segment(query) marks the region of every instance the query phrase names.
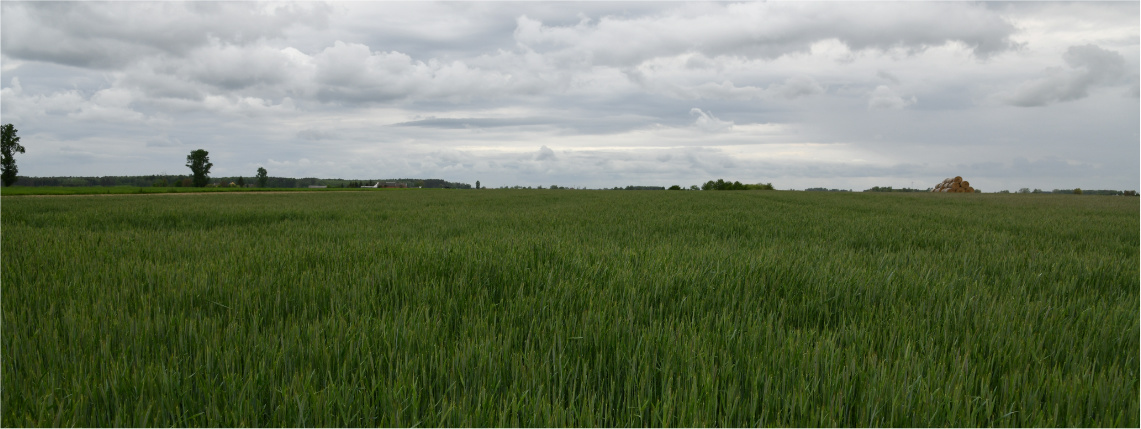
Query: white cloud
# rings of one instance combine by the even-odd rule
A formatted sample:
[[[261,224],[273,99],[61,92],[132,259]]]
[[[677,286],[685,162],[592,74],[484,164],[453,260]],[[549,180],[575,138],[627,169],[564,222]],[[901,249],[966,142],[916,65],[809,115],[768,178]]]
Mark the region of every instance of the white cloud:
[[[711,112],[705,112],[698,108],[692,108],[689,113],[696,117],[694,123],[694,127],[705,132],[723,132],[731,130],[733,126],[732,121],[723,121],[713,116]]]
[[[976,54],[988,56],[1014,47],[1009,39],[1015,29],[1009,22],[980,6],[958,3],[926,4],[903,8],[878,4],[806,4],[738,3],[725,5],[702,3],[675,7],[655,15],[633,17],[604,16],[597,20],[583,19],[573,25],[544,25],[541,21],[524,16],[518,18],[514,38],[521,48],[545,53],[564,66],[581,67],[591,65],[629,66],[655,58],[672,56],[690,52],[702,52],[712,56],[733,55],[771,59],[790,54],[806,52],[817,41],[836,39],[856,50],[875,49],[884,50],[900,48],[909,51],[918,51],[952,42],[960,42],[970,47]]]
[[[119,88],[110,88],[97,91],[89,96],[78,90],[63,90],[47,94],[30,94],[25,91],[18,77],[11,79],[11,86],[0,90],[0,95],[3,99],[3,112],[6,121],[22,122],[27,121],[39,121],[48,116],[64,116],[87,122],[118,123],[143,123],[158,120],[133,109],[132,105],[136,97],[130,91]]]

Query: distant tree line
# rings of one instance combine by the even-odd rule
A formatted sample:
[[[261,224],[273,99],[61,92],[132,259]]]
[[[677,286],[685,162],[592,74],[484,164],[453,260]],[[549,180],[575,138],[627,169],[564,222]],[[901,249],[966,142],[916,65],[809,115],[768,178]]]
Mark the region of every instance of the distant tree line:
[[[623,188],[619,187],[612,188],[615,190],[663,190],[667,189],[663,186],[635,186],[631,185]]]
[[[852,192],[852,190],[838,189],[830,189],[821,187],[818,187],[814,188],[809,188],[805,189],[805,191],[816,192]]]
[[[1045,191],[1038,189],[1021,188],[1015,193],[1026,194],[1069,194],[1092,195],[1115,196],[1138,196],[1137,191],[1131,190],[1083,190],[1079,188],[1069,189],[1054,189],[1050,191]],[[1008,190],[1002,190],[997,193],[1012,193]]]
[[[894,189],[894,188],[890,186],[883,187],[877,186],[864,190],[863,192],[930,192],[932,188],[923,189],[903,188]]]
[[[522,190],[526,189],[541,190],[545,189],[554,190],[583,190],[588,188],[582,187],[568,187],[557,185],[550,185],[549,187],[541,186],[533,186],[513,185],[509,186],[505,185],[496,189],[511,189]],[[484,187],[480,189],[489,189],[491,188]]]
[[[372,185],[378,182],[393,182],[404,183],[411,187],[465,189],[473,189],[470,184],[445,181],[440,179],[391,179],[369,180],[320,179],[312,177],[296,178],[266,176],[263,184],[256,183],[256,177],[232,176],[234,177],[209,177],[207,185],[227,186],[231,183],[272,188],[305,188],[315,185],[322,185],[330,187],[359,187],[363,185]],[[192,175],[159,175],[123,176],[66,176],[36,177],[18,176],[15,185],[22,186],[54,186],[73,187],[96,186],[112,187],[117,186],[144,187],[194,187]]]
[[[771,183],[743,184],[740,181],[728,182],[722,179],[718,179],[715,181],[711,180],[702,185],[701,190],[775,190]]]
[[[46,186],[71,187],[102,186],[106,187],[121,186],[144,187],[157,186],[180,186],[184,180],[192,180],[190,176],[184,175],[147,175],[143,176],[69,176],[35,177],[18,176],[16,186]]]

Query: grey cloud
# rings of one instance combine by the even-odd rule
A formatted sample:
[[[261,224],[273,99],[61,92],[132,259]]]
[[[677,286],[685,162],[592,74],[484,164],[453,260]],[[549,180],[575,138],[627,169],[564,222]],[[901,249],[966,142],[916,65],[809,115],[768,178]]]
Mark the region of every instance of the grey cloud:
[[[686,61],[685,66],[690,69],[716,69],[720,66],[719,62],[699,54],[691,56]]]
[[[678,159],[690,173],[711,176],[726,174],[728,169],[734,168],[735,164],[731,157],[725,154],[721,150],[714,148],[693,148],[684,151]]]
[[[305,129],[297,132],[297,137],[306,140],[313,141],[317,141],[331,139],[337,136],[332,132],[315,129]]]
[[[557,156],[553,150],[544,145],[537,151],[537,152],[534,156],[533,160],[540,161],[553,161],[557,160]]]
[[[1048,190],[1053,189],[1070,189],[1076,187],[1088,188],[1095,183],[1108,179],[1128,189],[1136,188],[1136,163],[1133,172],[1119,171],[1097,164],[1048,155],[1030,159],[1023,157],[1015,157],[999,161],[968,163],[962,163],[947,167],[943,170],[971,178],[972,185],[980,188],[987,192],[995,192],[1003,189],[1014,190],[1024,187]],[[1097,178],[1095,182],[1089,178]]]
[[[622,71],[629,81],[649,93],[684,100],[716,100],[720,101],[737,100],[743,101],[784,99],[791,100],[826,93],[825,87],[811,76],[798,74],[764,86],[746,84],[741,85],[731,79],[724,73],[717,72],[707,73],[687,73],[683,70],[680,76],[677,69],[669,69],[654,75],[639,68],[627,68]],[[746,80],[758,80],[743,73],[732,77]]]
[[[207,89],[183,77],[172,74],[160,73],[148,67],[133,66],[124,72],[119,83],[128,88],[135,88],[152,98],[165,98],[195,101],[201,101],[208,93]]]
[[[1062,58],[1069,68],[1051,68],[1046,71],[1046,76],[1027,82],[1000,96],[1005,101],[1010,104],[1023,107],[1036,107],[1058,102],[1072,101],[1087,97],[1091,88],[1103,85],[1136,84],[1138,75],[1135,70],[1130,70],[1121,54],[1090,44],[1069,47]]]
[[[285,29],[296,25],[319,26],[327,22],[328,7],[321,4],[261,4],[237,2],[153,2],[149,3],[91,2],[3,2],[2,48],[5,55],[13,58],[49,62],[80,67],[109,68],[122,66],[144,57],[159,54],[182,55],[197,47],[212,43],[245,44],[272,37],[280,37]]]
[[[158,148],[173,147],[180,147],[183,143],[179,139],[167,136],[162,137],[150,140],[146,143],[146,147],[154,147]]]
[[[824,88],[816,81],[812,78],[807,76],[794,76],[786,80],[783,84],[768,89],[780,95],[787,99],[792,99],[824,93]]]
[[[219,46],[215,45],[201,48],[190,54],[187,60],[181,62],[179,69],[183,70],[196,81],[206,83],[225,90],[235,90],[257,85],[274,85],[287,81],[289,73],[296,72],[287,54],[279,50],[261,46],[257,47]]]
[[[495,97],[505,93],[512,93],[516,80],[508,73],[496,70],[487,70],[470,67],[462,61],[442,62],[434,60],[419,61],[402,52],[374,52],[367,46],[356,43],[338,42],[313,57],[315,64],[315,81],[320,87],[317,91],[318,98],[327,102],[381,102],[399,100],[407,98],[439,98],[465,100],[476,96]]]
[[[1017,29],[997,13],[980,6],[958,3],[891,5],[869,4],[829,4],[745,3],[728,5],[708,4],[679,6],[652,17],[641,16],[632,18],[604,16],[594,22],[587,20],[568,26],[549,26],[538,20],[522,15],[518,20],[514,38],[522,48],[544,53],[565,66],[611,65],[618,66],[637,64],[652,58],[699,51],[708,55],[744,55],[757,58],[775,58],[798,52],[806,52],[814,42],[836,39],[855,50],[874,49],[885,50],[899,48],[914,52],[952,42],[964,43],[977,55],[984,57],[1016,47],[1009,38]]]
[[[1024,157],[1015,157],[1006,162],[960,164],[955,166],[968,171],[984,174],[988,177],[1020,178],[1046,178],[1052,176],[1085,171],[1093,171],[1098,170],[1097,166],[1087,163],[1069,161],[1057,156],[1045,156],[1035,159],[1028,159]]]
[[[886,86],[880,85],[871,92],[868,103],[868,107],[872,109],[900,109],[916,103],[917,99],[913,96],[908,97],[900,96],[897,92]]]
[[[454,150],[439,150],[425,155],[422,164],[430,165],[437,169],[450,170],[464,170],[473,168],[475,165],[472,161],[473,157],[469,154],[462,151]]]
[[[398,123],[393,126],[418,127],[452,129],[487,128],[514,127],[521,126],[548,125],[555,121],[542,118],[431,118]]]
[[[982,6],[962,3],[928,3],[901,8],[886,3],[858,4],[859,11],[840,9],[843,16],[830,23],[838,26],[839,39],[854,49],[887,49],[902,47],[911,50],[919,50],[952,42],[961,42],[979,56],[984,57],[1019,47],[1010,38],[1017,30],[1014,25],[997,13]]]
[[[185,154],[166,133],[210,150],[221,174],[250,174],[263,164],[275,175],[335,177],[438,177],[471,183],[612,186],[631,184],[696,184],[719,177],[744,181],[772,181],[777,187],[908,185],[907,179],[968,173],[987,185],[1055,169],[1065,176],[1030,187],[1063,187],[1075,179],[1135,184],[1137,147],[1136,4],[1009,5],[953,3],[560,3],[348,3],[335,5],[262,3],[0,3],[4,83],[0,106],[6,122],[14,121],[28,140],[47,148],[68,145],[108,155],[96,164],[71,163],[61,148],[30,155],[20,166],[30,174],[69,174],[83,168],[91,174],[144,174],[181,169]],[[1040,165],[1023,170],[1011,160],[983,166],[978,160],[1010,160],[1013,153],[1034,158]],[[1041,55],[1085,43],[1056,58],[1055,71],[1040,71]],[[1027,110],[980,102],[991,93],[993,101],[1050,106]],[[1049,23],[1022,33],[1011,24],[1029,21]],[[1005,167],[1012,177],[981,179]],[[969,150],[939,153],[945,145],[967,146]],[[309,25],[327,15],[332,28]],[[1012,42],[1043,32],[1020,48]],[[1073,168],[1045,162],[1052,155]],[[1090,103],[1058,103],[1086,96]]]
[[[654,126],[663,120],[657,111],[649,112],[645,106],[646,101],[641,98],[634,100],[615,99],[604,106],[596,106],[592,109],[577,107],[591,105],[591,101],[573,97],[564,97],[559,100],[560,108],[552,108],[548,106],[535,106],[533,111],[541,116],[507,117],[470,117],[444,118],[430,117],[416,120],[394,123],[393,127],[441,130],[507,130],[514,129],[532,131],[550,131],[562,136],[577,135],[600,135],[615,134]],[[448,106],[440,107],[439,103],[408,103],[409,108],[426,111],[435,111],[446,110]],[[675,120],[671,119],[669,123],[679,126],[689,125],[692,119],[683,116],[687,110],[682,110]],[[661,111],[671,112],[672,106],[668,106]]]
[[[1095,82],[1117,82],[1122,78],[1127,70],[1124,59],[1119,53],[1104,49],[1092,44],[1069,47],[1063,57],[1066,63],[1076,69],[1084,69],[1089,79]]]
[[[706,82],[695,85],[686,85],[674,83],[663,79],[656,79],[652,82],[647,82],[642,86],[649,91],[687,100],[697,100],[701,99],[710,100],[750,100],[764,98],[767,93],[765,89],[753,86],[737,86],[733,82],[725,80],[718,82]]]

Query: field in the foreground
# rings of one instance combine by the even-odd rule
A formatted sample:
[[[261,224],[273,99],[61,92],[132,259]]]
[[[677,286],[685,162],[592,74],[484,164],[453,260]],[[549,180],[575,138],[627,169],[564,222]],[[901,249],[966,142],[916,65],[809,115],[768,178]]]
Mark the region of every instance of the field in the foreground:
[[[1139,201],[1133,198],[1020,195],[857,194],[762,192],[468,191],[349,192],[78,197],[4,197],[2,201],[2,426],[1139,426]]]

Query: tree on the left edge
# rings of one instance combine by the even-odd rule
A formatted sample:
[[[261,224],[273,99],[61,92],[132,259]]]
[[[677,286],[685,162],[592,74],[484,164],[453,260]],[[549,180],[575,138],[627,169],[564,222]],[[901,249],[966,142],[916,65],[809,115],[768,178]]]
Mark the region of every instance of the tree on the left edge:
[[[209,161],[208,152],[202,149],[198,149],[190,153],[187,157],[187,162],[186,166],[192,170],[193,178],[193,186],[198,187],[204,187],[208,184],[209,180],[208,174],[213,165]]]
[[[6,124],[0,127],[0,131],[2,131],[2,143],[0,143],[0,175],[0,179],[5,187],[9,187],[17,181],[17,177],[18,169],[14,159],[14,153],[25,153],[25,148],[19,144],[20,138],[16,135],[17,131],[12,124]]]

